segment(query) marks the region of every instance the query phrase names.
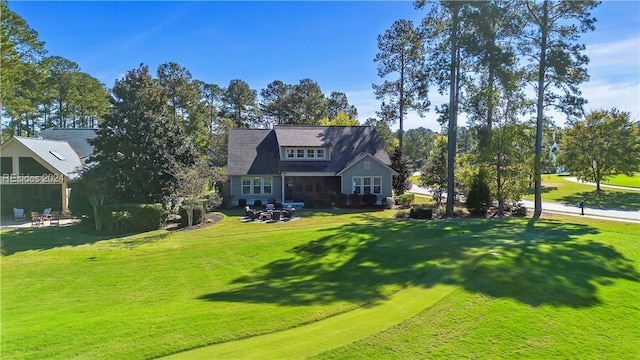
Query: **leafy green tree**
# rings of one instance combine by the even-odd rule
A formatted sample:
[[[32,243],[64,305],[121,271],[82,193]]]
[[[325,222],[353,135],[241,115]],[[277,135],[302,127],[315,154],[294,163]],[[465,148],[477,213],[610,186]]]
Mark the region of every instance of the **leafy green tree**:
[[[467,194],[467,202],[466,200],[467,207],[473,214],[482,216],[486,215],[487,211],[491,204],[491,196],[486,173],[482,167],[474,177],[471,186]]]
[[[469,31],[467,15],[470,7],[478,5],[474,2],[470,1],[440,1],[431,4],[431,8],[423,20],[422,28],[425,33],[425,39],[429,45],[427,49],[428,54],[425,65],[427,69],[427,76],[437,84],[441,94],[448,87],[449,97],[447,127],[448,149],[447,163],[448,175],[448,193],[455,194],[455,163],[457,148],[457,121],[459,109],[460,89],[464,79],[463,72],[467,44],[462,42],[464,32]],[[454,196],[448,196],[446,205],[445,216],[453,216]],[[426,0],[417,0],[414,5],[419,9],[425,7]]]
[[[626,174],[631,176],[640,167],[640,138],[638,134],[638,127],[631,121],[630,113],[614,109],[610,110],[598,110],[587,114],[583,120],[574,121],[565,131],[558,160],[568,171],[582,180],[596,182],[597,192],[601,191],[600,183],[615,174]]]
[[[267,123],[276,124],[285,124],[291,121],[291,105],[290,100],[292,89],[291,85],[288,85],[279,80],[276,80],[267,85],[267,87],[260,92],[261,96],[260,107],[262,113],[265,118]]]
[[[471,124],[477,127],[479,137],[478,142],[479,150],[482,154],[490,144],[494,118],[499,99],[498,83],[513,81],[514,75],[519,72],[513,70],[515,66],[515,58],[513,42],[514,37],[518,30],[516,18],[518,14],[509,10],[514,8],[509,1],[483,1],[468,7],[467,19],[470,30],[463,33],[461,41],[465,44],[467,56],[467,62],[475,74],[467,80],[468,93],[466,99],[462,100],[463,109],[468,115]]]
[[[189,227],[193,226],[194,210],[198,209],[204,212],[204,203],[207,199],[207,195],[214,195],[219,201],[219,196],[215,196],[215,189],[213,186],[212,181],[215,175],[214,169],[210,165],[205,159],[198,159],[193,165],[189,166],[182,164],[173,172],[176,180],[176,193],[181,199],[182,206],[186,211],[188,219],[187,226]],[[217,201],[216,206],[221,202]]]
[[[412,184],[410,180],[412,173],[413,164],[412,164],[410,159],[403,153],[402,149],[398,146],[394,151],[391,156],[391,168],[399,174],[393,176],[393,187],[395,195],[401,195],[411,188]]]
[[[319,125],[324,126],[359,126],[360,124],[358,121],[347,114],[343,112],[339,112],[336,117],[332,118],[325,117],[320,120]]]
[[[580,96],[579,84],[588,80],[587,66],[589,59],[583,53],[586,47],[578,42],[581,34],[595,29],[595,18],[591,17],[590,11],[597,6],[598,2],[593,0],[577,1],[559,1],[545,0],[541,2],[531,1],[516,2],[519,7],[517,11],[522,15],[523,22],[520,26],[524,32],[520,35],[519,49],[522,54],[532,54],[526,69],[536,92],[537,103],[535,156],[534,163],[535,201],[534,218],[538,218],[542,211],[541,186],[543,129],[544,111],[547,107],[552,106],[569,115],[581,114],[584,101]]]
[[[425,77],[422,71],[422,64],[424,60],[424,51],[423,40],[419,32],[410,20],[397,20],[384,34],[378,36],[378,52],[374,60],[378,64],[377,69],[378,75],[382,78],[388,77],[393,74],[395,80],[386,80],[380,85],[373,84],[373,88],[377,99],[383,100],[381,110],[378,115],[391,124],[399,119],[399,131],[398,135],[400,148],[403,149],[404,117],[410,109],[416,110],[420,115],[427,110],[429,103],[426,97],[426,88]]]
[[[1,66],[0,87],[0,114],[2,118],[2,141],[6,140],[13,134],[21,134],[23,130],[27,133],[31,127],[28,123],[23,127],[22,123],[33,117],[33,105],[36,101],[36,88],[41,72],[39,68],[39,63],[46,52],[43,42],[39,39],[36,31],[30,28],[23,18],[8,8],[7,1],[3,0],[0,3],[0,62]],[[6,117],[8,126],[3,126]]]
[[[168,100],[167,104],[172,120],[179,126],[183,127],[185,131],[193,140],[195,145],[202,154],[206,154],[209,146],[209,137],[207,132],[210,125],[211,108],[207,102],[209,98],[202,99],[206,96],[202,92],[209,89],[206,84],[193,79],[191,74],[186,68],[182,67],[176,63],[171,62],[159,65],[157,71],[157,81],[160,86],[166,93]]]
[[[257,100],[257,92],[251,89],[249,85],[245,81],[238,79],[231,80],[223,95],[224,108],[223,109],[223,116],[234,121],[236,127],[243,128],[253,128],[259,125],[259,110]]]
[[[328,118],[337,118],[340,113],[342,113],[353,119],[357,119],[358,112],[356,107],[349,104],[347,96],[344,92],[332,91],[330,95],[326,100],[326,104],[327,108],[326,112]]]
[[[433,146],[421,170],[420,181],[422,187],[430,188],[433,192],[435,201],[437,202],[438,206],[441,206],[443,195],[447,192],[448,184],[448,173],[447,169],[448,163],[448,150],[447,137],[440,135],[434,139]],[[455,194],[455,191],[450,193],[451,194]],[[447,196],[451,198],[455,196]]]
[[[391,154],[395,148],[399,146],[399,142],[396,136],[390,128],[388,122],[374,118],[370,118],[365,121],[364,126],[370,126],[375,128],[379,138],[380,138],[384,145],[384,147],[388,154]]]
[[[326,99],[319,85],[309,78],[300,80],[300,82],[292,87],[291,97],[289,99],[293,117],[287,120],[289,124],[310,125],[317,125],[322,118],[327,115],[327,106]]]
[[[408,156],[412,162],[417,168],[421,168],[432,147],[433,141],[438,134],[432,130],[422,127],[406,130],[403,150],[406,156]]]
[[[174,123],[167,107],[168,99],[165,92],[151,76],[147,66],[141,64],[139,68],[127,72],[123,78],[116,81],[112,90],[111,111],[99,126],[96,138],[91,141],[95,149],[93,156],[88,160],[101,168],[103,174],[108,174],[107,184],[115,200],[123,202],[152,203],[161,202],[174,191],[175,179],[172,170],[181,165],[190,165],[196,160],[197,153],[190,139],[185,133],[183,128]]]

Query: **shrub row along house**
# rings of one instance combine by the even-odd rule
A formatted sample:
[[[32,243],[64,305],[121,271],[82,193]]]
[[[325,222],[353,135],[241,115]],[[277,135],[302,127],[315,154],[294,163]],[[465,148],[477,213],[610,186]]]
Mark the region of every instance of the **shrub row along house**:
[[[366,126],[301,126],[277,125],[272,129],[265,130],[249,129],[232,129],[229,134],[228,159],[228,169],[231,200],[234,204],[244,203],[253,204],[257,199],[266,204],[270,199],[286,204],[302,204],[311,200],[323,200],[334,201],[341,194],[374,194],[378,203],[384,198],[392,196],[392,176],[397,173],[389,167],[391,160],[374,128]]]
[[[385,197],[392,196],[392,177],[395,173],[389,166],[390,160],[374,128],[365,126],[329,127],[307,126],[275,126],[274,129],[261,130],[253,129],[232,129],[229,134],[228,159],[229,184],[227,188],[236,206],[243,198],[249,205],[260,199],[264,204],[272,199],[285,204],[301,205],[310,200],[334,200],[340,194],[374,194],[378,203]],[[33,137],[14,137],[0,147],[1,171],[0,195],[2,199],[2,215],[12,214],[12,208],[22,208],[26,211],[39,211],[50,207],[57,211],[66,211],[73,182],[78,179],[78,171],[94,150],[87,140],[96,137],[96,129],[49,128]]]

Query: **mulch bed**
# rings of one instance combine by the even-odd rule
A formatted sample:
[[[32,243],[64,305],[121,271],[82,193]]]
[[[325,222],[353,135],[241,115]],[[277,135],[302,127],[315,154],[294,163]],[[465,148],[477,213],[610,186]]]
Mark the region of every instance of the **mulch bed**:
[[[217,223],[222,220],[224,216],[218,213],[206,213],[203,217],[203,221],[199,224],[195,225],[190,228],[184,227],[180,227],[179,221],[177,222],[171,222],[166,225],[165,229],[172,231],[189,230],[197,229],[213,225]]]

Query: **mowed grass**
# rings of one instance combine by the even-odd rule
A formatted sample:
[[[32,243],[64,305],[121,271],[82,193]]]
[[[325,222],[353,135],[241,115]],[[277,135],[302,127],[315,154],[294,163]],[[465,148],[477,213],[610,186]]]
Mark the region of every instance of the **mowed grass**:
[[[640,188],[640,173],[635,173],[634,176],[621,175],[617,175],[607,180],[604,184],[612,185],[630,187],[636,188]]]
[[[113,358],[134,359],[151,358],[218,343],[279,331],[341,314],[362,306],[375,306],[394,293],[411,286],[455,285],[458,290],[421,314],[363,341],[325,353],[322,357],[391,358],[420,358],[451,354],[458,357],[538,357],[538,353],[571,358],[574,354],[618,358],[639,355],[638,269],[640,228],[633,224],[598,222],[576,224],[555,220],[543,220],[532,226],[526,220],[470,219],[427,221],[394,221],[394,211],[349,212],[300,211],[300,220],[275,224],[241,223],[235,211],[218,224],[198,230],[173,232],[159,231],[112,239],[82,235],[76,227],[17,230],[2,233],[1,358]],[[443,274],[427,282],[415,284],[436,269]]]
[[[640,191],[611,189],[603,187],[601,193],[595,193],[596,187],[592,185],[583,184],[566,180],[564,176],[554,175],[542,175],[542,201],[562,203],[572,205],[577,205],[581,200],[585,201],[586,206],[591,207],[597,207],[610,209],[633,210],[640,210]],[[533,191],[530,191],[522,198],[530,200],[534,199]]]

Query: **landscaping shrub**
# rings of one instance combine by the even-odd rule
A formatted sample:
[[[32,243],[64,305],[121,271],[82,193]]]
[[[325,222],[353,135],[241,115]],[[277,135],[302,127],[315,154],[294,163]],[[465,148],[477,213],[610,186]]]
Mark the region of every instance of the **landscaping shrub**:
[[[203,219],[203,212],[201,208],[196,206],[193,210],[193,214],[192,225],[196,225],[201,223]],[[181,217],[180,222],[180,227],[184,227],[188,226],[188,218],[187,209],[181,207],[178,213]]]
[[[377,198],[375,194],[364,194],[362,197],[362,201],[363,205],[368,206],[375,206]]]
[[[254,203],[254,208],[259,208],[263,206],[262,201],[260,200],[255,200]]]
[[[348,201],[348,197],[346,194],[342,193],[341,194],[337,194],[336,197],[335,201],[337,206],[340,207],[342,207],[346,205]]]
[[[471,186],[467,195],[466,204],[467,207],[472,214],[480,216],[485,216],[487,212],[488,208],[491,203],[491,195],[484,171],[481,170],[478,174],[474,176]]]
[[[238,201],[238,205],[239,207],[244,208],[247,204],[247,200],[243,198],[240,198]]]
[[[102,207],[98,215],[101,217],[103,231],[110,234],[115,234],[133,232],[143,232],[157,229],[166,222],[167,215],[163,210],[161,204],[111,204]]]
[[[277,201],[274,205],[274,208],[277,210],[282,210],[284,207],[282,203],[278,202]]]
[[[383,203],[386,209],[393,209],[395,205],[395,199],[394,199],[391,197],[385,197],[383,201]]]
[[[415,207],[410,210],[409,217],[413,219],[426,219],[431,220],[433,217],[433,211],[431,208],[421,207]]]
[[[304,205],[305,208],[318,208],[322,207],[327,208],[331,207],[331,200],[326,198],[320,198],[318,199],[311,199],[305,200]]]
[[[348,196],[349,204],[352,206],[361,206],[362,204],[362,196],[359,194],[353,193],[355,194],[351,194]]]
[[[413,204],[415,200],[415,195],[413,194],[404,194],[398,196],[397,199],[398,204],[403,208],[410,208]]]
[[[269,198],[267,202],[269,204],[276,204],[276,202],[275,198]]]

